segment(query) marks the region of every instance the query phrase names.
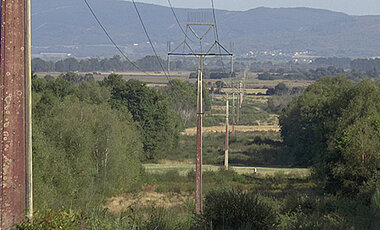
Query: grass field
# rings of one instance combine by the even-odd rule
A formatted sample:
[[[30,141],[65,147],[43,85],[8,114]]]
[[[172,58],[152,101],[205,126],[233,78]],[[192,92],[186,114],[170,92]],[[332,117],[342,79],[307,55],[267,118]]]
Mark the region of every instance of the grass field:
[[[268,89],[254,88],[246,88],[245,91],[246,94],[266,94]],[[223,88],[222,91],[222,93],[227,93],[231,94],[233,91],[233,89],[231,88]],[[235,89],[235,93],[237,92]]]
[[[233,170],[239,174],[254,174],[254,168],[258,169],[257,170],[256,176],[264,176],[268,175],[270,176],[281,175],[281,174],[285,175],[289,175],[308,176],[310,173],[309,169],[305,168],[294,168],[272,167],[246,167],[232,166],[229,168]],[[183,176],[188,174],[190,171],[195,170],[195,164],[183,163],[185,164],[177,163],[173,163],[169,164],[145,164],[143,165],[147,173],[154,174],[163,174],[169,171],[174,170],[179,172],[179,174]],[[209,165],[202,165],[203,171],[216,171],[220,170],[223,166]]]
[[[240,125],[236,125],[235,127],[235,131],[238,132],[279,132],[281,128],[277,125],[254,125],[250,126],[246,125],[247,126]],[[225,126],[213,126],[209,127],[203,127],[203,133],[224,133],[226,129]],[[185,135],[196,135],[197,128],[195,127],[191,127],[193,128],[188,128],[181,134]],[[231,133],[232,127],[230,125],[229,129]]]

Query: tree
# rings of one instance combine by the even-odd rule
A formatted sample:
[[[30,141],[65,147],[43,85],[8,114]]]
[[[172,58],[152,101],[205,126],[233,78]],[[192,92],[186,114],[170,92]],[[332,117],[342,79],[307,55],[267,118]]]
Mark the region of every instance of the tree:
[[[169,105],[167,96],[157,90],[147,87],[145,83],[137,80],[130,80],[126,82],[119,75],[112,74],[105,79],[102,84],[110,88],[111,92],[111,104],[113,108],[121,110],[125,108],[131,113],[134,121],[138,123],[142,136],[146,158],[150,160],[157,158],[165,152],[174,148],[175,148],[178,142],[180,126],[178,121],[175,117],[174,112]]]
[[[39,78],[33,71],[32,74],[32,91],[35,92],[39,93],[40,92],[44,91],[46,87],[46,83],[47,84],[45,80],[41,78]]]
[[[341,95],[345,95],[350,88],[352,87],[353,83],[349,81],[344,77],[331,78],[327,77],[319,80],[305,90],[304,94],[294,99],[284,111],[280,115],[279,121],[281,128],[281,134],[290,154],[294,156],[296,165],[303,166],[311,166],[315,161],[317,155],[326,148],[326,142],[329,137],[329,133],[335,129],[335,122],[340,113],[338,105],[344,102],[336,100],[341,100]]]
[[[380,179],[379,175],[380,161],[379,145],[380,131],[380,88],[373,81],[366,79],[355,85],[342,76],[337,78],[323,78],[307,88],[304,94],[294,100],[290,104],[280,116],[281,134],[290,152],[295,158],[296,164],[307,166],[313,165],[313,174],[325,190],[331,193],[353,196],[362,195],[368,201],[371,193]]]
[[[226,84],[224,84],[226,83],[222,81],[218,81],[215,83],[217,88],[215,92],[217,93],[221,93],[222,88],[224,88]]]
[[[185,127],[189,121],[193,120],[196,116],[196,95],[194,92],[195,87],[190,85],[191,84],[175,79],[177,80],[171,80],[169,85],[167,89],[167,93],[170,99],[170,103],[181,118]]]
[[[128,114],[121,114],[117,111],[112,110],[108,104],[92,105],[66,98],[63,102],[52,107],[50,115],[41,120],[35,119],[33,133],[33,146],[34,176],[36,204],[37,209],[65,207],[81,208],[94,206],[101,202],[104,196],[109,196],[128,191],[133,191],[138,188],[142,173],[142,167],[139,161],[142,151],[142,147],[137,130]]]

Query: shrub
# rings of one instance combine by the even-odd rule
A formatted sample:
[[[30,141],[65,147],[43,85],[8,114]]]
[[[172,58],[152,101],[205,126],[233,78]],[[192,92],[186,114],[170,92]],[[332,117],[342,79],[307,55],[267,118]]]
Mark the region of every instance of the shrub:
[[[38,212],[35,213],[32,222],[26,221],[18,226],[17,225],[17,229],[24,230],[50,229],[74,229],[76,225],[77,227],[78,221],[78,214],[71,211],[67,212],[63,211],[58,212],[51,210],[46,210],[46,211],[42,213]]]
[[[259,198],[256,194],[233,190],[214,190],[206,194],[203,213],[197,217],[197,223],[194,229],[203,229],[207,228],[218,229],[272,229],[277,223],[277,215],[272,208],[261,200]]]
[[[380,189],[378,188],[377,188],[373,196],[373,203],[376,209],[379,210],[380,210]]]

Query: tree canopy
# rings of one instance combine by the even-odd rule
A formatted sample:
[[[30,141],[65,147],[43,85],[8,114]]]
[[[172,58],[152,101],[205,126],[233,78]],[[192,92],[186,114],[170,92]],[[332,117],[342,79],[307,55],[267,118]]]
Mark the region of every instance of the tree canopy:
[[[360,193],[373,186],[379,179],[380,158],[379,145],[380,131],[379,127],[380,111],[380,85],[368,79],[362,80],[357,85],[343,77],[332,78],[328,77],[319,80],[306,89],[305,93],[293,100],[280,116],[281,134],[288,149],[295,159],[296,165],[307,166],[313,166],[313,172],[326,190],[333,193],[342,193],[351,195]]]

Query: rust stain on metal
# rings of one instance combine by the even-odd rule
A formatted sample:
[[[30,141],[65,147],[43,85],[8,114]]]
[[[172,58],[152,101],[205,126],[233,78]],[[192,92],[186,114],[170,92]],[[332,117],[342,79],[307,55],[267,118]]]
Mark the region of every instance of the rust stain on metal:
[[[24,28],[24,9],[25,0],[1,0],[1,32],[0,55],[0,114],[1,126],[0,139],[1,143],[0,172],[0,229],[9,229],[16,224],[20,223],[24,219],[25,205],[25,124],[26,120],[25,99],[25,58],[24,49],[25,45]]]

